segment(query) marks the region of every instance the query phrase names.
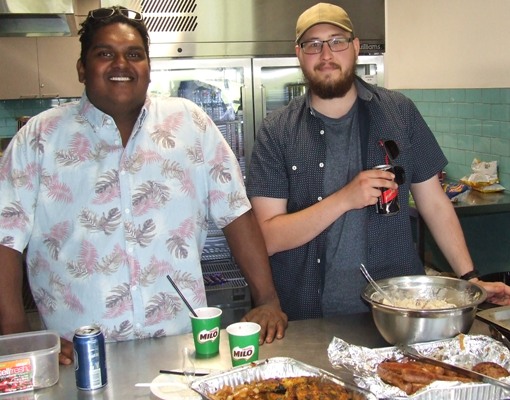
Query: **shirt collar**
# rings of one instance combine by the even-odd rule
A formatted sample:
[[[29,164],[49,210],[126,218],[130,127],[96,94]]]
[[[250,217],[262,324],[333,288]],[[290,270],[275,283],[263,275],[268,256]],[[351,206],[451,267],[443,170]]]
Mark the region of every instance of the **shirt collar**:
[[[98,132],[101,128],[108,121],[114,122],[112,117],[96,108],[90,101],[87,96],[85,92],[84,92],[80,100],[79,109],[79,115],[86,121],[90,124],[94,132]],[[150,98],[147,96],[146,98],[135,125],[134,133],[137,133],[142,125],[148,113],[151,102]]]

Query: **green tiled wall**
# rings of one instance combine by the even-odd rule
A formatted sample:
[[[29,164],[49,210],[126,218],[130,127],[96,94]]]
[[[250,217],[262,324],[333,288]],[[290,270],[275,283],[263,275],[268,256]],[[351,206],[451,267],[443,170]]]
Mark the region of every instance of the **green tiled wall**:
[[[17,118],[21,116],[33,116],[45,110],[75,99],[62,99],[34,99],[12,100],[0,100],[0,138],[12,137],[17,132]]]
[[[413,100],[424,117],[427,123],[435,135],[449,161],[446,171],[449,179],[458,179],[471,173],[471,164],[474,158],[485,161],[498,161],[500,183],[506,188],[510,190],[510,89],[505,88],[500,89],[451,89],[401,90],[401,92]]]

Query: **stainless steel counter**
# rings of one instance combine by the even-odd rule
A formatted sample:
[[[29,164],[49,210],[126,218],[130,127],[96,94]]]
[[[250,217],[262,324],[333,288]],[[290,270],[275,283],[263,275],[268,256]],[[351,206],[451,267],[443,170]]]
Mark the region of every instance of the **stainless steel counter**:
[[[150,382],[159,374],[159,369],[168,369],[181,368],[181,349],[185,347],[194,348],[191,334],[179,336],[113,343],[106,344],[106,350],[108,377],[108,385],[102,392],[92,395],[77,390],[75,386],[74,366],[60,366],[60,378],[57,384],[49,388],[34,391],[33,393],[24,393],[22,399],[50,400],[95,399],[151,399],[149,388],[134,388],[136,382]],[[374,348],[389,346],[376,330],[370,313],[333,318],[290,322],[285,338],[270,344],[264,344],[260,349],[259,355],[261,359],[279,356],[290,357],[314,366],[336,373],[328,361],[327,348],[333,337],[338,337],[350,343]],[[231,368],[227,335],[223,329],[220,334],[221,342],[219,356],[205,360],[195,360],[195,367],[216,370],[226,370]],[[487,325],[475,320],[471,333],[488,333]],[[2,400],[13,399],[18,397],[2,396]]]
[[[483,193],[471,190],[460,196],[463,200],[453,203],[455,211],[459,218],[471,256],[477,268],[483,276],[503,272],[510,271],[510,241],[509,237],[510,207],[510,193],[503,192],[497,193]],[[412,205],[409,210],[411,220],[415,229],[415,239],[418,252],[422,261],[427,265],[437,270],[450,273],[452,270],[433,238],[416,208]]]

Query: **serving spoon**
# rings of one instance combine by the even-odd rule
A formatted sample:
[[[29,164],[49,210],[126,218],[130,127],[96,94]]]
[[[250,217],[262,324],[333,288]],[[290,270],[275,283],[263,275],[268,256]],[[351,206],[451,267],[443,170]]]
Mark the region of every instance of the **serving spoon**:
[[[394,303],[392,299],[375,281],[371,276],[368,271],[364,265],[365,264],[361,264],[360,270],[365,277],[375,290],[391,305],[395,304]]]

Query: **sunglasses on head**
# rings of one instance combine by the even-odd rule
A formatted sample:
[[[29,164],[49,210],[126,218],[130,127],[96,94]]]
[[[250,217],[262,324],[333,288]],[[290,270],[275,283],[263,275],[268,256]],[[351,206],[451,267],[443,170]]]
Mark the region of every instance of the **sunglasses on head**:
[[[88,17],[97,20],[99,20],[111,17],[117,14],[121,15],[129,19],[137,21],[142,21],[142,16],[139,12],[131,10],[126,8],[120,7],[110,7],[108,8],[101,8],[89,11]]]
[[[391,165],[393,169],[395,176],[395,182],[399,185],[404,184],[406,179],[405,176],[405,172],[404,168],[396,164],[394,160],[398,157],[399,153],[400,153],[399,148],[396,142],[392,140],[380,140],[379,144],[384,150],[386,154],[385,158],[385,162]]]

